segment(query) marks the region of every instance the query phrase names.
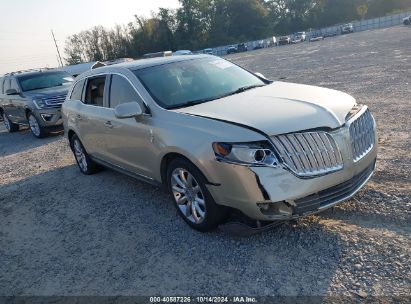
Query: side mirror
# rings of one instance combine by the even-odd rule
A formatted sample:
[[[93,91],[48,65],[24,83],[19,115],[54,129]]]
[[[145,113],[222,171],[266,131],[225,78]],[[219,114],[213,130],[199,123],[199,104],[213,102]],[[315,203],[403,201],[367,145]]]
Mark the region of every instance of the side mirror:
[[[115,113],[115,116],[120,119],[136,117],[142,116],[143,112],[138,102],[133,101],[133,102],[124,103],[119,105],[114,109]]]
[[[258,77],[268,81],[268,79],[262,74],[258,72],[255,72],[257,73],[253,73]]]
[[[6,91],[6,95],[17,95],[18,93],[16,89],[7,89]]]

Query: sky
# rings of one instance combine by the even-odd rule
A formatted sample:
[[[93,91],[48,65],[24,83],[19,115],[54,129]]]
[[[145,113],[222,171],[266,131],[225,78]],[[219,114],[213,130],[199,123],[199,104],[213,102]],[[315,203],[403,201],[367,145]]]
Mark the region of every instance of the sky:
[[[25,69],[40,67],[54,67],[58,66],[56,47],[52,38],[51,31],[53,29],[62,57],[64,57],[64,42],[68,36],[98,25],[102,25],[109,28],[117,24],[124,25],[134,20],[134,15],[150,16],[151,11],[157,11],[159,7],[175,8],[179,6],[178,0],[12,0],[0,0],[0,74]]]

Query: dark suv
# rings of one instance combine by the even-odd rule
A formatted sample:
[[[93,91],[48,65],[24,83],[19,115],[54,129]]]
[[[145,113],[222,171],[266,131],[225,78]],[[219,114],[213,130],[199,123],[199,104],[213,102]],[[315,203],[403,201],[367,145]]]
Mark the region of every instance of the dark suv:
[[[33,135],[39,138],[44,137],[50,130],[62,129],[61,108],[73,79],[69,74],[63,71],[53,70],[30,70],[10,73],[0,77],[0,114],[8,131],[13,132],[18,131],[20,125],[29,125]]]

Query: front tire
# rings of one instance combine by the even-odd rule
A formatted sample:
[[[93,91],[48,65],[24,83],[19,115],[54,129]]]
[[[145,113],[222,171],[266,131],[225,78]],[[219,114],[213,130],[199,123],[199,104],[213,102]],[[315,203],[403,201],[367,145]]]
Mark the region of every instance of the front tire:
[[[175,206],[179,214],[189,226],[201,232],[205,232],[213,230],[226,219],[228,212],[227,208],[216,204],[213,198],[207,189],[206,184],[206,180],[202,173],[191,163],[184,159],[175,159],[169,164],[167,172],[168,189],[173,198]]]
[[[95,173],[99,171],[100,167],[94,162],[93,162],[88,154],[85,149],[77,135],[73,135],[70,140],[70,146],[72,150],[79,168],[82,173],[86,175],[90,175]]]
[[[30,129],[33,135],[38,138],[42,138],[46,136],[47,134],[47,133],[46,129],[39,124],[38,120],[34,115],[33,113],[29,112],[27,116],[28,121]]]
[[[3,110],[2,114],[3,122],[6,128],[9,133],[15,132],[19,130],[19,125],[11,122],[9,118],[7,116],[5,112]]]

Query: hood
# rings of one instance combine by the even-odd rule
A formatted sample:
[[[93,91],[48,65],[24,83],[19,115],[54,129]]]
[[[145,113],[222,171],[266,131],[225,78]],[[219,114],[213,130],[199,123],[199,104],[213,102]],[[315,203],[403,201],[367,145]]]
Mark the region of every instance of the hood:
[[[64,85],[66,86],[61,86],[48,88],[36,90],[28,91],[24,92],[24,95],[28,97],[37,98],[47,98],[56,96],[67,95],[68,91],[70,87],[69,85]]]
[[[312,86],[281,82],[274,82],[274,83],[238,94],[194,106],[173,110],[173,111],[231,122],[244,125],[258,129],[268,135],[273,135],[294,132],[304,130],[324,127],[333,129],[342,126],[345,122],[345,118],[348,113],[356,103],[355,99],[349,95],[342,92],[329,89]]]

